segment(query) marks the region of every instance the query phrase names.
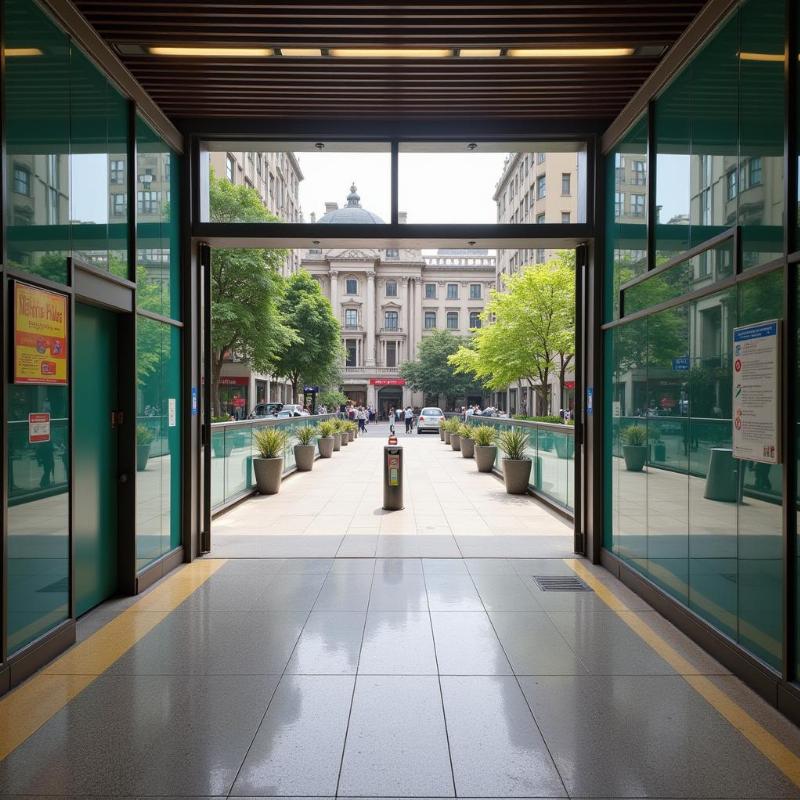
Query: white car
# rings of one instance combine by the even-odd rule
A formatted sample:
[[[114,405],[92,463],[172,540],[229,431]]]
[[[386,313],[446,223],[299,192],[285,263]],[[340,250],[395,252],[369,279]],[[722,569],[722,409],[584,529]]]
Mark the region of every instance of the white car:
[[[444,413],[439,407],[426,407],[421,410],[417,422],[417,433],[421,434],[424,430],[428,430],[438,432],[440,424],[444,419]]]

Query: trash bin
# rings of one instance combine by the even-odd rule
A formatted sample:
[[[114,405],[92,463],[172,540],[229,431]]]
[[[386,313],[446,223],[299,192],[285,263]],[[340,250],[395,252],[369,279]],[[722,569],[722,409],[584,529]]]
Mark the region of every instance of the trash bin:
[[[704,496],[707,499],[725,502],[738,502],[741,497],[741,485],[739,461],[733,458],[732,448],[711,448],[705,487]]]
[[[387,510],[398,510],[403,508],[403,446],[384,446],[383,467],[383,508]]]

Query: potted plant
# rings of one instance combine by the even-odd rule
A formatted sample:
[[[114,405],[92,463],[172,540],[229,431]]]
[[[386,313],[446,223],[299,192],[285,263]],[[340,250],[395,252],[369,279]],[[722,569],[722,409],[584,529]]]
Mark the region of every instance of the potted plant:
[[[331,421],[333,425],[333,437],[334,441],[333,450],[336,451],[340,451],[342,444],[342,433],[340,425],[344,422],[337,419]]]
[[[451,435],[453,418],[448,418],[450,419],[445,419],[442,425],[444,429],[444,441],[446,445],[450,445],[451,441]]]
[[[467,458],[473,458],[475,443],[473,437],[473,432],[474,426],[463,424],[460,427],[460,446],[462,457]]]
[[[145,471],[150,455],[154,434],[152,430],[149,426],[140,424],[136,428],[136,467],[137,471]]]
[[[294,451],[296,467],[298,471],[310,471],[313,467],[315,450],[314,443],[315,430],[313,426],[305,425],[295,430],[295,436],[298,442],[294,447]]]
[[[353,442],[356,437],[358,429],[358,424],[353,421],[348,421],[346,424],[347,433],[349,442]]]
[[[460,433],[461,423],[459,419],[456,417],[451,419],[450,436],[450,442],[452,450],[456,451],[460,451]]]
[[[641,425],[631,425],[624,430],[622,434],[623,446],[623,454],[627,471],[641,472],[647,461],[647,430],[645,426]]]
[[[340,447],[347,446],[350,440],[349,437],[349,422],[344,420],[337,420],[337,427],[341,442]]]
[[[497,452],[496,439],[497,431],[495,427],[490,425],[479,425],[473,427],[472,437],[475,443],[474,450],[474,456],[479,472],[492,472],[496,458]]]
[[[331,419],[320,422],[316,429],[317,441],[319,452],[321,458],[331,458],[334,448],[335,422]]]
[[[275,426],[259,428],[254,434],[254,442],[259,455],[253,458],[253,465],[257,489],[262,494],[274,494],[279,491],[283,472],[284,454],[285,448],[288,442],[288,435],[283,429]]]
[[[498,439],[500,448],[504,454],[502,461],[503,469],[503,475],[507,493],[512,494],[527,494],[532,464],[527,452],[528,436],[527,430],[514,428],[500,432]]]
[[[446,419],[442,418],[439,423],[439,431],[440,441],[445,442],[445,429]]]

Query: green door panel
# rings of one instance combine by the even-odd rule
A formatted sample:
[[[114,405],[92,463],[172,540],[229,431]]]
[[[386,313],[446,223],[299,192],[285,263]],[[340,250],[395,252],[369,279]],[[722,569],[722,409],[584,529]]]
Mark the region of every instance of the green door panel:
[[[74,512],[75,602],[76,616],[84,613],[115,593],[117,585],[117,433],[111,426],[111,414],[117,407],[117,321],[114,313],[88,305],[78,303],[76,309],[73,376],[74,386]]]

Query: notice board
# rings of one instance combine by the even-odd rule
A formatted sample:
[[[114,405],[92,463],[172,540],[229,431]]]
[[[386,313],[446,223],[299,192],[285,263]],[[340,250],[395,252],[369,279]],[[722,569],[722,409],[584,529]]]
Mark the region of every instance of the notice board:
[[[781,325],[779,320],[771,320],[736,328],[733,332],[732,374],[733,378],[733,454],[735,458],[774,464],[781,463],[780,432],[780,400],[781,396],[780,377]]]
[[[15,384],[33,384],[66,385],[68,381],[68,299],[66,295],[15,281],[13,293],[13,380]]]

